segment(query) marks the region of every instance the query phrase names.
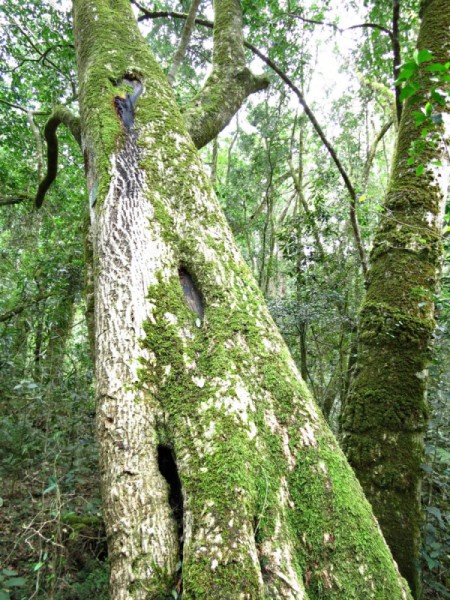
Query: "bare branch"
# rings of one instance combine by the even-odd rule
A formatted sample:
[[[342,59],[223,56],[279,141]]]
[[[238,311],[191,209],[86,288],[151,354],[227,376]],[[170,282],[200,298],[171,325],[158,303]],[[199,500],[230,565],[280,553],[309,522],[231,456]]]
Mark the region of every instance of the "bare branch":
[[[400,37],[399,32],[400,10],[400,4],[399,0],[393,0],[393,34],[391,39],[393,52],[394,56],[393,61],[393,72],[394,82],[396,82],[400,72],[401,60]],[[400,123],[402,111],[402,103],[400,99],[401,90],[399,85],[395,85],[395,99],[397,123]]]
[[[43,162],[43,157],[42,142],[39,130],[37,128],[33,118],[33,114],[31,112],[27,112],[27,119],[30,125],[36,143],[37,157],[37,168],[39,180],[42,176]]]
[[[294,17],[302,21],[307,23],[321,25],[333,28],[336,32],[343,33],[350,30],[361,28],[370,28],[377,29],[387,34],[390,38],[392,43],[394,43],[393,38],[394,36],[393,31],[385,27],[375,23],[367,22],[350,26],[345,28],[341,28],[336,24],[318,20],[310,19],[306,18],[299,14],[295,13],[288,13],[287,12],[288,16]]]
[[[179,45],[176,51],[170,68],[168,73],[167,78],[171,86],[174,84],[179,68],[184,57],[190,40],[195,23],[195,19],[201,0],[192,0],[191,6],[184,25]]]
[[[293,163],[292,158],[288,158],[288,163],[292,179],[293,179],[295,188],[303,209],[306,215],[310,215],[310,209],[304,195],[303,188]],[[321,259],[325,255],[323,246],[321,242],[319,232],[315,222],[312,218],[311,220],[312,230]]]
[[[55,70],[65,79],[71,81],[70,77],[59,68],[53,61],[49,59],[46,52],[42,52],[37,45],[33,40],[30,33],[29,35],[18,22],[16,18],[14,21],[16,26],[24,37],[28,42],[31,47],[40,57],[44,65],[46,63]]]
[[[20,204],[27,201],[34,201],[34,197],[28,194],[24,193],[19,193],[14,196],[8,197],[1,197],[0,195],[0,206],[6,206],[11,205]]]
[[[393,120],[391,119],[383,126],[376,136],[370,148],[364,168],[364,171],[362,181],[362,189],[365,190],[366,189],[370,171],[375,155],[377,147],[379,143],[390,128],[393,124]]]
[[[26,113],[31,113],[32,115],[39,116],[46,116],[51,113],[47,112],[37,111],[29,111],[28,109],[14,103],[12,103],[0,98],[0,103],[1,103],[12,108],[14,108]]]

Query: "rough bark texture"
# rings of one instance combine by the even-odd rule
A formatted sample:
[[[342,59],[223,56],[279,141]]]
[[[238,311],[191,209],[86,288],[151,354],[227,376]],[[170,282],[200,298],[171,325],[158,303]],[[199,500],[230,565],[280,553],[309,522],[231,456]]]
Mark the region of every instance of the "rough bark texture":
[[[127,0],[75,0],[74,23],[79,68],[81,121],[93,226],[96,332],[97,413],[103,500],[111,570],[111,599],[116,600],[166,598],[182,582],[183,599],[371,599],[395,600],[410,597],[356,479],[309,394],[267,310],[258,287],[237,250],[168,85],[138,31]],[[134,129],[124,129],[114,107],[114,97],[124,94],[122,80],[140,79],[145,89],[136,106]],[[157,459],[163,455],[167,459],[165,468]],[[176,497],[177,480],[183,495]]]
[[[440,144],[426,152],[427,168],[424,175],[415,176],[416,165],[407,166],[410,144],[421,135],[412,113],[423,107],[430,84],[429,77],[421,76],[421,97],[407,102],[402,114],[389,191],[386,199],[384,215],[380,223],[371,256],[371,266],[366,297],[360,314],[358,359],[355,376],[343,417],[343,441],[346,452],[373,507],[385,536],[402,573],[408,580],[415,596],[419,595],[420,586],[418,568],[422,521],[420,501],[421,465],[423,459],[423,433],[426,427],[428,410],[425,397],[431,338],[434,327],[434,294],[438,279],[441,253],[440,208],[448,182],[445,152]],[[425,4],[417,48],[432,50],[435,63],[448,61],[450,46],[450,5],[447,0],[431,0]],[[430,161],[437,158],[443,159],[444,167],[432,167]]]

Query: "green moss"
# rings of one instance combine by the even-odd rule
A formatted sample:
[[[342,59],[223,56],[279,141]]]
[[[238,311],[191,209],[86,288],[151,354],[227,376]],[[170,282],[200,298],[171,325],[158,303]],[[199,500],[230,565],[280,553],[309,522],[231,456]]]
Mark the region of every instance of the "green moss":
[[[173,447],[185,496],[192,516],[192,547],[185,553],[183,566],[184,596],[199,598],[235,598],[237,589],[258,598],[258,568],[244,549],[238,559],[243,527],[256,528],[259,556],[266,541],[293,549],[292,566],[307,584],[309,598],[365,598],[365,583],[373,579],[382,599],[401,598],[399,579],[356,481],[320,415],[315,415],[306,388],[293,371],[290,357],[264,306],[264,301],[248,268],[236,254],[226,235],[231,235],[218,206],[210,199],[210,185],[199,164],[195,150],[185,134],[179,112],[154,60],[137,34],[125,2],[97,3],[98,19],[93,24],[91,12],[82,13],[92,0],[77,1],[75,23],[80,32],[81,101],[86,137],[96,157],[95,170],[100,181],[97,205],[99,211],[109,183],[109,160],[123,142],[123,129],[113,107],[114,96],[121,92],[116,83],[139,68],[146,90],[135,109],[141,170],[145,171],[156,234],[168,245],[164,267],[147,293],[153,313],[144,325],[143,356],[140,373],[141,386],[154,392],[149,401],[158,405],[157,413],[165,418],[156,430],[160,442]],[[198,328],[196,315],[187,307],[177,272],[182,264],[192,275],[204,301],[204,320]],[[211,553],[203,557],[201,547],[194,547],[208,514],[222,535],[218,548],[218,564],[213,568]],[[162,570],[152,581],[138,581],[135,585],[147,588],[149,597],[166,592],[171,583]],[[360,557],[369,575],[358,580],[354,566],[355,555]],[[245,402],[238,403],[241,383],[250,397],[245,415],[239,413]],[[262,573],[268,583],[272,577],[269,571]],[[135,572],[143,572],[141,562],[137,562]],[[138,561],[151,561],[145,554]]]

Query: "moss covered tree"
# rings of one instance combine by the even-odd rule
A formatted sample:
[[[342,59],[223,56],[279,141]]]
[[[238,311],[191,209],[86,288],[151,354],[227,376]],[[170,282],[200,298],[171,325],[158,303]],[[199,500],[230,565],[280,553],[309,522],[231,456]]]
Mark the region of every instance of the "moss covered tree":
[[[426,389],[431,340],[434,327],[434,299],[442,254],[440,215],[448,186],[448,150],[445,146],[445,122],[448,126],[449,111],[440,84],[448,87],[448,76],[438,81],[439,73],[447,73],[450,53],[450,4],[445,0],[428,0],[421,3],[421,22],[416,59],[405,66],[405,94],[410,96],[402,113],[388,194],[371,255],[367,291],[360,315],[358,358],[354,379],[343,415],[343,442],[348,457],[374,509],[384,534],[402,573],[408,580],[415,596],[419,597],[420,587],[418,564],[422,524],[420,500],[421,465],[423,461],[423,437],[427,422]]]
[[[287,598],[398,599],[410,597],[357,480],[307,390],[265,306],[257,285],[237,250],[196,152],[222,129],[249,94],[267,85],[266,79],[253,76],[244,63],[240,6],[238,0],[216,0],[213,69],[203,88],[181,115],[169,85],[139,31],[128,0],[74,0],[74,32],[78,66],[81,138],[88,185],[92,232],[92,265],[88,276],[95,286],[88,307],[95,307],[94,327],[96,374],[97,419],[104,515],[111,570],[111,597],[115,600],[174,597],[193,598]]]

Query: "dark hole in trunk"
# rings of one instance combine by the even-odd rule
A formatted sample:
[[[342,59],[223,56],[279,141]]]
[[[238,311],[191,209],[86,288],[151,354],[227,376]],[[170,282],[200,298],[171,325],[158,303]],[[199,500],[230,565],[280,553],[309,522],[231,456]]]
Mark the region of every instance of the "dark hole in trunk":
[[[182,539],[183,521],[183,500],[180,480],[175,460],[171,449],[167,446],[163,445],[159,445],[157,450],[158,452],[158,464],[160,472],[166,480],[169,486],[169,503],[172,509],[174,517],[177,522],[180,540]]]
[[[196,286],[190,273],[184,267],[180,267],[178,272],[185,299],[190,310],[197,314],[202,321],[204,314],[203,301],[200,293]]]

